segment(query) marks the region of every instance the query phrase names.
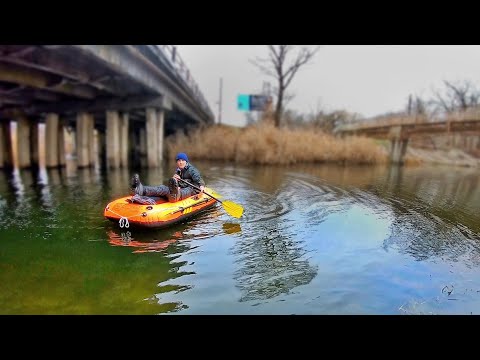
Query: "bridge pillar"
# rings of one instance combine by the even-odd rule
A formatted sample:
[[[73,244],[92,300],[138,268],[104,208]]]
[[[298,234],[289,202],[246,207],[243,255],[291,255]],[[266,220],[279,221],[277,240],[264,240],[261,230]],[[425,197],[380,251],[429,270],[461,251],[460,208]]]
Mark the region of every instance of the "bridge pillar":
[[[60,120],[59,119],[58,128],[58,138],[57,142],[58,146],[58,164],[61,168],[62,167],[66,166],[66,160],[65,139],[65,129],[64,122]]]
[[[17,119],[17,153],[18,165],[19,169],[31,167],[31,160],[30,128],[30,122],[28,118],[22,116]]]
[[[76,143],[77,163],[77,167],[82,168],[90,166],[90,152],[91,140],[93,136],[89,131],[91,129],[90,124],[90,115],[84,112],[82,112],[77,114],[76,123]]]
[[[6,144],[6,137],[3,124],[2,122],[0,125],[0,168],[3,168],[5,163],[7,153]]]
[[[106,153],[107,167],[112,168],[116,168],[120,167],[120,136],[119,115],[117,111],[107,111],[106,126]]]
[[[154,108],[146,108],[146,118],[147,156],[147,166],[150,168],[154,168],[159,166],[158,145],[158,123],[157,110]]]
[[[158,139],[157,143],[158,147],[158,159],[160,164],[162,163],[163,159],[163,150],[164,130],[164,120],[165,114],[164,110],[158,110],[157,113],[157,120],[158,118],[157,127],[157,131]]]
[[[89,113],[87,117],[88,117],[88,129],[87,129],[89,141],[88,161],[90,167],[93,167],[96,162],[96,155],[95,138],[96,140],[95,133],[95,129],[94,125],[95,121],[93,114]]]
[[[119,130],[120,136],[120,165],[124,168],[128,168],[128,164],[129,136],[128,130],[129,124],[129,114],[127,113],[123,113],[120,120],[120,126]]]
[[[403,159],[406,152],[407,147],[408,143],[408,138],[405,138],[402,132],[402,126],[395,126],[390,129],[389,135],[391,143],[390,150],[390,161],[395,164],[403,164],[404,159]]]
[[[10,121],[5,121],[0,123],[0,168],[13,168],[13,157],[11,136],[11,132]]]
[[[4,162],[0,162],[0,167],[2,164],[4,168],[12,169],[14,165],[14,156],[12,138],[12,131],[11,124],[10,120],[2,122],[1,127],[3,133],[1,137],[0,144],[2,144],[2,147],[0,147],[0,151],[2,151],[3,161]]]
[[[39,123],[35,121],[31,121],[30,124],[30,128],[29,130],[30,134],[30,138],[31,160],[31,165],[37,168],[39,167],[39,154],[40,150],[39,141]]]
[[[58,138],[59,128],[58,124],[59,120],[58,115],[53,113],[49,113],[46,118],[45,140],[46,162],[46,168],[57,167],[59,164],[59,157],[58,153],[59,145]]]
[[[140,151],[139,155],[140,161],[140,166],[143,167],[147,167],[147,145],[146,134],[146,130],[145,128],[141,128],[139,134],[139,141],[140,145],[139,147]]]

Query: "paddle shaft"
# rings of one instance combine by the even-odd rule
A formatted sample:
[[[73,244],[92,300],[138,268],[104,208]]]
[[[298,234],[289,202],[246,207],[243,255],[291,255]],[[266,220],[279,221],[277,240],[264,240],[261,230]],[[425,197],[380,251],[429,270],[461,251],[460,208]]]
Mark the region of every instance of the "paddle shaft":
[[[233,202],[228,200],[224,201],[222,201],[204,191],[203,193],[219,202],[223,205],[224,210],[230,215],[234,217],[239,218],[242,216],[243,212],[243,207]],[[200,191],[201,191],[201,189],[185,180],[181,179],[179,180],[182,181],[192,187]]]
[[[181,179],[179,180],[198,190],[200,191],[202,190],[198,187],[183,179]],[[222,201],[211,195],[204,191],[203,191],[204,193],[217,201],[221,203],[223,203]]]

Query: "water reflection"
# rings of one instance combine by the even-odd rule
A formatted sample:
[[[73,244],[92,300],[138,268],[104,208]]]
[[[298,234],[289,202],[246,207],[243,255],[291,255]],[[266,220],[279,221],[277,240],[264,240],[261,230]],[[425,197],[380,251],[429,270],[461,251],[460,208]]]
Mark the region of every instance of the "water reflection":
[[[391,207],[394,214],[391,226],[391,234],[384,242],[384,248],[394,248],[400,252],[407,254],[420,261],[428,260],[458,262],[460,258],[467,266],[480,265],[480,228],[475,211],[468,211],[469,207],[478,209],[480,202],[480,192],[476,184],[479,176],[472,171],[467,170],[453,175],[440,168],[429,169],[428,175],[423,169],[413,169],[409,171],[407,179],[404,175],[404,169],[392,167],[386,182],[378,185],[383,197]]]
[[[222,226],[224,233],[229,235],[241,232],[241,227],[239,223],[224,223]]]
[[[287,168],[292,177],[303,177],[309,179],[316,179],[321,182],[337,189],[340,190],[347,188],[356,188],[365,189],[380,179],[384,179],[385,175],[389,170],[389,168],[384,166],[352,166],[328,165],[328,166],[313,164],[302,164]]]
[[[38,174],[37,180],[35,188],[36,192],[39,196],[40,202],[43,208],[47,211],[53,211],[54,205],[54,200],[52,194],[50,182],[55,186],[60,183],[60,179],[59,172],[56,170],[51,171],[49,175],[45,168],[40,168]]]
[[[179,231],[174,232],[171,236],[173,238],[160,240],[149,234],[144,234],[141,237],[140,233],[133,235],[131,231],[121,231],[109,230],[107,233],[109,243],[114,246],[125,246],[134,248],[133,253],[159,252],[164,251],[171,245],[184,238],[183,234]]]
[[[258,235],[240,240],[236,243],[232,252],[236,257],[235,262],[238,268],[234,274],[236,285],[242,292],[240,302],[255,300],[264,300],[271,299],[283,294],[290,294],[294,288],[310,283],[317,273],[317,266],[310,264],[307,255],[308,251],[304,247],[304,242],[297,240],[295,234],[289,234],[288,226],[282,226],[275,221],[264,223],[260,226],[256,226],[254,232]]]
[[[9,184],[10,184],[14,194],[19,203],[24,202],[26,193],[26,188],[32,184],[32,172],[25,170],[16,169],[11,173],[11,177],[9,180]]]
[[[187,309],[190,307],[180,299],[171,299],[175,296],[194,287],[190,284],[182,284],[179,279],[188,275],[195,275],[194,271],[183,270],[188,266],[188,261],[179,260],[182,256],[193,248],[188,235],[189,226],[185,225],[180,225],[171,229],[155,230],[126,230],[110,229],[107,231],[108,243],[114,247],[124,247],[132,249],[131,253],[137,255],[156,254],[162,256],[154,261],[166,263],[168,270],[154,275],[158,277],[155,283],[155,291],[151,292],[143,301],[161,306],[163,310],[158,313],[172,313]]]
[[[1,171],[0,172],[0,179],[1,177],[0,186],[0,219],[2,219],[6,218],[6,216],[5,212],[6,212],[8,207],[7,200],[7,195],[8,191],[7,189],[8,179],[5,172]]]

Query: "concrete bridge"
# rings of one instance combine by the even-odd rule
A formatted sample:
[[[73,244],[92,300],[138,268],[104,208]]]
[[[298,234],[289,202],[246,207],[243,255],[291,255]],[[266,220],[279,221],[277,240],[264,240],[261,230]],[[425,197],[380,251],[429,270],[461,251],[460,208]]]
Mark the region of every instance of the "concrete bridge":
[[[110,168],[127,167],[132,160],[146,167],[156,167],[162,164],[163,138],[180,128],[185,129],[214,122],[214,115],[174,46],[168,45],[0,45],[0,167],[14,167],[14,153],[17,154],[19,169],[38,165],[39,155],[39,124],[44,124],[46,168],[65,165],[65,135],[74,133],[77,161],[78,167],[88,167],[94,165],[97,149],[104,164]],[[16,146],[12,141],[12,121],[16,123]]]
[[[403,163],[403,159],[408,145],[409,139],[414,136],[428,136],[442,134],[462,133],[472,135],[480,135],[480,108],[477,107],[448,114],[442,118],[430,119],[424,116],[387,116],[338,126],[333,132],[342,136],[350,135],[367,136],[382,139],[389,139],[391,143],[390,150],[390,159],[392,163]]]

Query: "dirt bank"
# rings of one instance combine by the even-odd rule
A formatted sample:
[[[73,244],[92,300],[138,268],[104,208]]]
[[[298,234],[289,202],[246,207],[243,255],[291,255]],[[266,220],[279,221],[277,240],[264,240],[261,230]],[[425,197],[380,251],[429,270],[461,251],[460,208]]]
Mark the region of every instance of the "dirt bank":
[[[413,159],[420,159],[423,163],[427,163],[447,165],[467,167],[480,167],[480,158],[473,157],[473,156],[459,149],[441,150],[440,149],[434,150],[417,148],[408,146],[406,156]]]

